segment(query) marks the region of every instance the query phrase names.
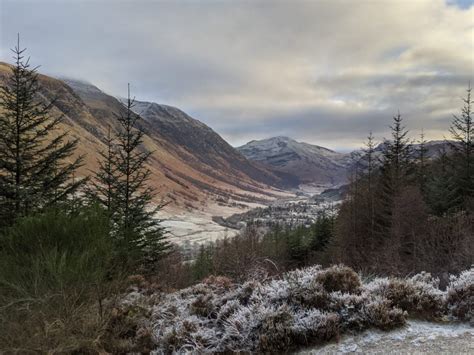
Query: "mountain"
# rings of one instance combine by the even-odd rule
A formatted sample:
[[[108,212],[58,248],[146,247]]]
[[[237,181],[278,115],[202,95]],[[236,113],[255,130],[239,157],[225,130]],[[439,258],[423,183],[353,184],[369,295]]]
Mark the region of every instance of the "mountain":
[[[147,165],[151,172],[150,184],[155,187],[164,201],[170,202],[170,208],[187,209],[204,209],[209,202],[232,203],[239,201],[250,202],[274,197],[271,186],[278,186],[282,184],[281,178],[266,169],[258,163],[249,161],[208,126],[174,107],[147,102],[138,102],[134,109],[144,118],[140,122],[141,127],[145,133],[143,149],[153,152]],[[78,154],[86,155],[85,164],[78,173],[82,175],[90,175],[97,167],[97,152],[105,148],[104,139],[109,126],[114,130],[118,129],[117,115],[124,110],[122,103],[116,98],[104,92],[88,82],[68,79],[58,79],[40,74],[41,98],[45,102],[57,97],[52,114],[63,115],[62,129],[70,131],[71,136],[80,139]],[[7,77],[11,72],[11,66],[0,62],[0,85],[4,84]]]
[[[312,183],[328,185],[337,185],[347,181],[347,172],[349,167],[353,164],[353,160],[350,154],[339,153],[323,147],[302,142],[298,142],[288,137],[280,137],[282,136],[261,140],[254,140],[236,149],[249,159],[263,164],[273,171],[277,175],[286,174],[292,176],[302,184],[308,183]]]
[[[298,142],[288,137],[279,136],[261,140],[254,140],[236,149],[249,159],[263,164],[276,175],[286,181],[287,185],[297,184],[316,184],[336,186],[347,183],[349,171],[357,164],[362,164],[361,159],[365,152],[361,149],[348,153],[339,153],[323,147],[302,142]],[[425,143],[427,159],[436,158],[444,148],[448,153],[451,149],[447,141],[436,140]],[[380,143],[375,149],[374,155],[376,159],[381,157],[386,143]],[[415,158],[419,148],[419,144],[413,144],[413,154]]]

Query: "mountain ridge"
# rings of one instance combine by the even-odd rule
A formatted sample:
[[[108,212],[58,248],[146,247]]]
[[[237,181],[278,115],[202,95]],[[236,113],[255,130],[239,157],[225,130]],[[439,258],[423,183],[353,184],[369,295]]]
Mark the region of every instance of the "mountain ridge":
[[[232,147],[208,126],[175,107],[154,103],[137,101],[138,109],[140,105],[147,108],[139,122],[141,129],[145,132],[142,148],[152,152],[147,166],[151,171],[150,185],[160,192],[160,198],[170,202],[170,206],[183,210],[203,209],[206,205],[218,201],[263,201],[274,197],[273,192],[279,192],[273,187],[281,185],[281,179],[257,163],[249,161]],[[53,115],[64,115],[60,129],[68,130],[73,138],[79,138],[80,142],[77,153],[86,155],[85,165],[78,173],[82,175],[88,175],[97,169],[97,152],[104,149],[105,138],[109,125],[115,132],[118,128],[117,115],[124,111],[123,104],[119,100],[87,81],[68,78],[61,80],[39,73],[40,88],[40,100],[47,102],[53,98],[57,98],[52,111]],[[0,83],[4,84],[11,73],[11,65],[0,62]]]

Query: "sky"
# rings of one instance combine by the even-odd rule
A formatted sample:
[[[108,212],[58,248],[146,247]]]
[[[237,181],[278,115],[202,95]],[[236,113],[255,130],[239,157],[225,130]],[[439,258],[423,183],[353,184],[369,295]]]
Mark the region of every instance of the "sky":
[[[128,81],[137,99],[175,106],[207,124],[235,147],[251,140],[281,135],[342,151],[347,151],[361,146],[370,129],[379,141],[388,136],[392,116],[399,110],[413,139],[423,130],[428,139],[441,139],[446,135],[453,113],[459,112],[466,89],[474,76],[474,0],[274,0],[185,1],[121,0],[0,0],[0,61],[12,62],[9,49],[15,45],[17,33],[21,33],[21,42],[28,50],[32,64],[40,65],[43,73],[86,80],[113,96],[125,96]]]

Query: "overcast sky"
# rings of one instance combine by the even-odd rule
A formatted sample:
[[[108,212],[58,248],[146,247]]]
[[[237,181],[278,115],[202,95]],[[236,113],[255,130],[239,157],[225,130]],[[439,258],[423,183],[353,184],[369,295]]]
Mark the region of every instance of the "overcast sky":
[[[41,71],[49,74],[84,79],[93,83],[107,93],[123,96],[129,81],[137,99],[176,106],[209,125],[233,145],[240,145],[250,140],[282,135],[339,150],[346,150],[359,146],[371,129],[379,140],[387,136],[391,117],[399,109],[414,137],[423,128],[429,139],[443,138],[453,114],[459,110],[463,96],[474,71],[474,0],[396,0],[234,1],[70,0],[0,0],[1,22],[0,61],[12,62],[9,50],[15,44],[17,31],[21,33],[22,42],[28,49],[33,64],[41,64]]]

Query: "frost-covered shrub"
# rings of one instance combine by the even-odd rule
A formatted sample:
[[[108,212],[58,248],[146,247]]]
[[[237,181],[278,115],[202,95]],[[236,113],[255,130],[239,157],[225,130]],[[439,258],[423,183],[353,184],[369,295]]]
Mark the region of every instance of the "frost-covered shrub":
[[[339,291],[330,294],[330,310],[338,314],[340,318],[340,326],[342,330],[362,330],[370,326],[370,322],[367,318],[364,312],[364,306],[370,302],[370,296],[365,293],[360,294],[354,294],[342,293]]]
[[[379,298],[375,298],[371,300],[365,305],[364,310],[364,314],[369,324],[380,329],[385,330],[389,330],[404,325],[406,321],[405,313],[401,309],[393,307],[390,302],[385,299]]]
[[[214,308],[212,302],[212,296],[210,295],[200,295],[195,301],[191,303],[190,308],[190,313],[194,315],[198,315],[204,317],[209,317],[214,310]]]
[[[312,310],[301,310],[295,313],[294,318],[294,324],[292,327],[293,341],[298,345],[302,346],[320,343],[339,337],[340,327],[340,319],[338,315],[334,313],[325,313],[314,309]]]
[[[380,296],[386,299],[390,302],[391,306],[396,307],[407,312],[410,316],[428,319],[435,319],[441,317],[444,311],[444,293],[434,286],[440,282],[436,279],[432,279],[429,274],[420,274],[408,279],[388,278],[376,279],[367,285],[367,290],[373,294]]]
[[[264,315],[260,325],[258,343],[258,351],[274,353],[286,351],[295,344],[292,333],[292,326],[294,322],[293,315],[288,306],[282,306],[275,310]]]
[[[314,308],[322,310],[326,310],[329,308],[331,300],[329,294],[320,283],[313,281],[306,285],[298,284],[290,284],[288,291],[288,300],[290,303],[299,305],[303,307],[310,308]]]
[[[152,340],[156,353],[191,352],[246,352],[281,353],[302,346],[321,343],[338,337],[341,332],[362,330],[372,327],[387,330],[404,325],[408,316],[435,318],[442,314],[447,300],[452,315],[465,320],[472,318],[474,268],[453,279],[446,293],[438,289],[438,281],[425,272],[406,279],[392,278],[378,278],[362,283],[357,274],[345,266],[336,266],[325,270],[317,266],[289,272],[277,278],[260,281],[253,280],[242,284],[235,284],[226,279],[211,277],[201,284],[173,293],[153,298],[156,303],[149,321],[152,325]],[[125,298],[127,306],[133,308],[135,302],[144,305],[144,300],[151,298],[140,294],[141,290],[136,289]],[[134,333],[134,338],[143,333],[144,347],[148,349],[150,338],[146,330]]]
[[[347,293],[355,293],[360,291],[361,283],[360,279],[357,273],[350,268],[343,265],[336,265],[331,267],[324,270],[319,271],[315,276],[315,280],[323,285],[325,289],[329,292],[339,291]]]
[[[474,267],[470,267],[472,268],[463,272],[458,276],[451,276],[447,291],[447,298],[446,300],[449,314],[461,320],[474,322]]]

